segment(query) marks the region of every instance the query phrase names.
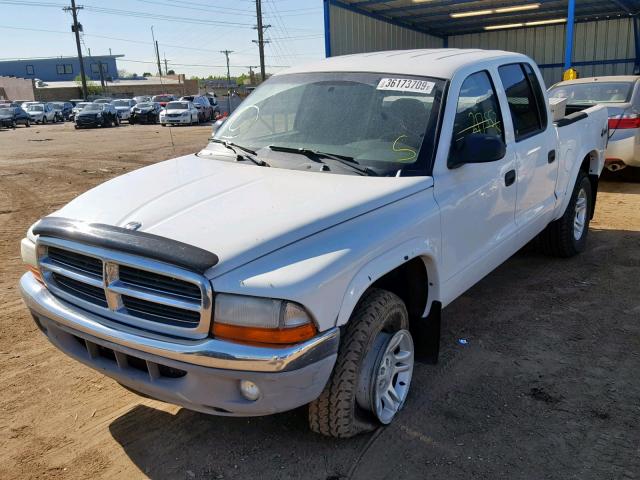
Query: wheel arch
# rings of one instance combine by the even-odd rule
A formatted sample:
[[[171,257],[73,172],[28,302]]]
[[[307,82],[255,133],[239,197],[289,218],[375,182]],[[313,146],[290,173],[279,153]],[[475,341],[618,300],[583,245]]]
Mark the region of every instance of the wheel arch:
[[[437,264],[435,255],[432,251],[410,252],[406,244],[378,257],[361,268],[351,281],[346,291],[336,322],[336,326],[341,326],[347,323],[356,306],[367,292],[373,288],[379,288],[387,290],[397,295],[405,302],[410,318],[422,318],[428,315],[432,305],[439,300],[439,278]]]
[[[599,177],[604,165],[604,158],[597,150],[585,151],[576,157],[582,159],[574,163],[569,173],[561,206],[557,211],[556,219],[561,218],[567,208],[570,201],[573,190],[580,172],[585,173],[588,177],[591,184],[592,192],[590,218],[592,218],[595,210],[595,202],[596,202]]]

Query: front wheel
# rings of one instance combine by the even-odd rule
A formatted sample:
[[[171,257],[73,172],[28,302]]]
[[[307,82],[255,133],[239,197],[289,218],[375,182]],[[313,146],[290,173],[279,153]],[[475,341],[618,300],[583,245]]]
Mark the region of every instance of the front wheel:
[[[43,116],[41,123],[44,124],[48,123],[47,122],[47,117],[45,116]]]
[[[25,122],[25,126],[28,127],[32,126],[31,125],[30,121],[28,118]]]
[[[538,242],[544,252],[554,256],[567,258],[584,251],[586,245],[592,209],[592,187],[586,172],[580,171],[574,187],[570,201],[562,217],[548,225],[538,238]]]
[[[309,405],[309,424],[312,431],[331,437],[346,438],[375,429],[378,425],[391,423],[404,404],[409,391],[414,361],[414,347],[409,328],[408,312],[404,303],[397,295],[385,290],[371,289],[360,301],[346,327],[332,375],[320,396]]]

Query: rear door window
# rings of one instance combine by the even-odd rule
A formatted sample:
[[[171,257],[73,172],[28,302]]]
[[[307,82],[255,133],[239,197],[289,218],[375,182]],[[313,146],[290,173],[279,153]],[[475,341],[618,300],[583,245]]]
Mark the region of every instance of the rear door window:
[[[525,67],[521,64],[512,64],[499,67],[499,73],[507,98],[511,114],[516,142],[537,134],[545,130],[547,121],[543,95],[533,70],[529,66],[530,74],[525,74]],[[537,85],[538,94],[534,93]],[[535,84],[531,85],[534,78]]]

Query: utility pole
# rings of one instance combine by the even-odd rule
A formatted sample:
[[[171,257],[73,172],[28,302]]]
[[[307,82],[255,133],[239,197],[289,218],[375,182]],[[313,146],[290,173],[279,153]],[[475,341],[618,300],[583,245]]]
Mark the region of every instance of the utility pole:
[[[263,25],[262,20],[261,4],[261,0],[256,0],[256,10],[257,22],[258,40],[253,40],[253,42],[258,44],[259,48],[260,66],[261,76],[261,80],[264,81],[266,76],[265,69],[264,48],[264,44],[269,42],[269,40],[264,40],[264,31],[272,25]]]
[[[165,75],[169,76],[168,75],[168,63],[166,57],[166,52],[164,52],[164,59],[165,71]]]
[[[231,85],[230,76],[229,55],[234,52],[229,50],[220,51],[226,56],[227,73],[228,101],[228,113],[230,116],[231,112]]]
[[[83,98],[86,102],[88,96],[87,87],[86,77],[85,73],[80,41],[80,31],[82,31],[82,25],[78,23],[77,16],[77,11],[83,9],[83,6],[75,6],[75,0],[71,0],[71,6],[63,8],[64,11],[71,11],[73,18],[73,23],[72,30],[75,34],[76,43],[81,75],[82,87]]]
[[[154,33],[153,26],[151,26],[152,39],[153,39],[155,50],[157,60],[157,64],[158,72],[159,76],[162,77],[162,72],[160,59],[159,52],[158,43],[155,39]]]

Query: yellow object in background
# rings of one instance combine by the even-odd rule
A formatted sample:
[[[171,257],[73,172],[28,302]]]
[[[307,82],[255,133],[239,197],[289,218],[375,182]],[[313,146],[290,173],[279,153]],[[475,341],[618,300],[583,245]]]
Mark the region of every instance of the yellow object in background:
[[[563,74],[563,81],[570,80],[574,80],[579,78],[579,76],[578,72],[575,68],[571,67],[570,68],[566,70]]]

